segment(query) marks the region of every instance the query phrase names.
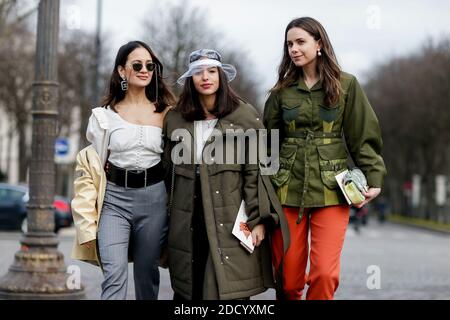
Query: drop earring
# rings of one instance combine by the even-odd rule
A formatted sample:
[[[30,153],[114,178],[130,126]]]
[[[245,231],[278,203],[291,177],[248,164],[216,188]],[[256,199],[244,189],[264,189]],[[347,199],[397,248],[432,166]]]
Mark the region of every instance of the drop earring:
[[[127,91],[128,87],[128,83],[125,77],[122,77],[123,80],[120,83],[122,91]]]
[[[317,51],[317,55],[320,56],[322,56],[322,54],[319,48]]]

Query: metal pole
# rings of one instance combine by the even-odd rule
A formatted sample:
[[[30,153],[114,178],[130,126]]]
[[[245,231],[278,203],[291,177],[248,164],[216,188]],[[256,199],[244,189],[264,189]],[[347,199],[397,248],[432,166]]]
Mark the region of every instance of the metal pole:
[[[92,96],[94,101],[93,100],[92,106],[98,106],[100,102],[101,94],[100,96],[99,75],[99,70],[101,50],[101,28],[102,6],[102,0],[97,0],[97,15],[96,36],[95,43],[94,76],[94,85],[92,86],[93,90]]]
[[[33,119],[32,156],[30,167],[30,199],[28,207],[28,231],[21,240],[21,249],[15,254],[15,258],[7,274],[0,279],[0,298],[5,299],[76,299],[84,297],[84,288],[75,281],[75,287],[71,284],[64,261],[64,255],[56,249],[59,242],[54,232],[54,211],[53,202],[55,191],[55,174],[54,151],[58,110],[57,56],[59,23],[59,0],[41,0],[39,4],[36,57],[35,64],[35,81],[33,85],[33,104],[32,115]]]

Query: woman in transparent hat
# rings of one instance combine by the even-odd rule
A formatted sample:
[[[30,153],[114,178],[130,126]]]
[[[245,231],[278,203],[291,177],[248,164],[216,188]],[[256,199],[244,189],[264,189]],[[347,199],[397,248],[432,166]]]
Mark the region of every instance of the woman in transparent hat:
[[[234,142],[225,141],[230,132],[263,129],[262,120],[254,108],[239,97],[228,84],[237,76],[235,66],[223,63],[221,55],[216,50],[202,49],[190,53],[189,68],[177,81],[184,87],[176,108],[168,112],[165,121],[166,155],[173,163],[170,185],[169,205],[170,217],[168,244],[168,263],[175,300],[226,299],[244,299],[263,292],[273,285],[270,250],[266,237],[272,228],[280,224],[281,208],[268,178],[261,175],[257,162],[250,164],[248,151],[249,141],[245,140],[245,156],[242,162],[236,161],[237,147]],[[251,254],[231,232],[243,200],[243,206],[248,216],[247,224],[242,224],[242,232],[254,248]]]

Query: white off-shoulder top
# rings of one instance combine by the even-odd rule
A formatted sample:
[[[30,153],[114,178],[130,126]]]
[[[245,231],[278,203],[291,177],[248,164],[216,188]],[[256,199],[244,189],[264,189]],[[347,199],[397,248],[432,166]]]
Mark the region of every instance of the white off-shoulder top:
[[[114,165],[125,169],[140,170],[154,166],[161,161],[161,156],[163,149],[162,128],[151,125],[140,125],[131,123],[123,119],[120,115],[109,108],[102,110],[103,117],[106,118],[108,135],[109,137],[108,149],[110,152],[108,160]],[[92,143],[95,138],[102,130],[99,123],[95,117],[91,117],[88,127],[87,138]]]

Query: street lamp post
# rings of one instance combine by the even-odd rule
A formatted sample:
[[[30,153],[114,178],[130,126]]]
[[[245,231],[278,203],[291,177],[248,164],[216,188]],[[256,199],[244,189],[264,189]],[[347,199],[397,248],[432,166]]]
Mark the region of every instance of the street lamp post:
[[[93,87],[93,93],[92,95],[93,99],[92,104],[93,106],[97,105],[101,102],[100,99],[101,98],[99,84],[99,68],[100,64],[101,46],[101,26],[102,18],[101,20],[102,14],[102,0],[97,0],[97,24],[96,28],[95,47],[95,52],[94,65],[93,67],[94,71],[93,84],[92,89]]]
[[[79,281],[74,281],[75,285],[71,285],[70,276],[67,272],[63,255],[57,248],[59,242],[54,232],[54,213],[53,202],[55,191],[55,178],[54,145],[56,135],[58,92],[57,69],[57,56],[59,21],[59,0],[41,0],[39,4],[36,54],[35,67],[35,81],[33,85],[33,106],[32,115],[33,119],[32,156],[29,173],[30,197],[28,208],[28,230],[21,240],[21,248],[15,255],[13,263],[10,267],[7,274],[0,279],[0,298],[5,299],[78,299],[84,297],[84,290]]]

